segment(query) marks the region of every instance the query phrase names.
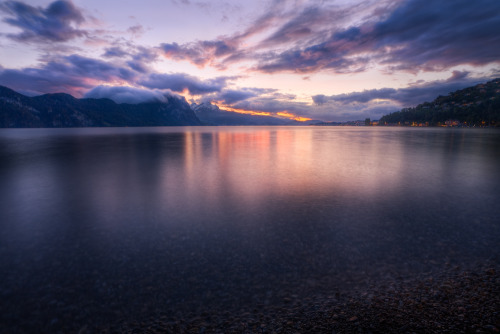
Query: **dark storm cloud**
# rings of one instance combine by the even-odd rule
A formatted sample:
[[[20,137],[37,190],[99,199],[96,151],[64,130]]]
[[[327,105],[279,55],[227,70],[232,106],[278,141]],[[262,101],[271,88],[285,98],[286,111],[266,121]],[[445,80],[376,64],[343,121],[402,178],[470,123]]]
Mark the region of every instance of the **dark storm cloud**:
[[[492,78],[482,78],[476,79],[472,78],[468,78],[468,72],[464,72],[454,71],[451,77],[446,80],[434,81],[425,83],[415,84],[406,88],[396,89],[390,88],[386,88],[367,90],[345,94],[333,95],[332,96],[318,95],[312,96],[313,102],[317,105],[322,105],[332,101],[344,104],[359,103],[369,103],[375,100],[390,100],[406,107],[414,106],[420,103],[432,101],[440,95],[446,95],[451,92],[491,79]]]
[[[158,91],[154,90],[149,90],[123,86],[97,86],[88,92],[83,96],[86,98],[108,98],[118,103],[124,103],[135,104],[145,102],[152,102],[157,101],[162,102],[166,102],[167,98],[172,95],[171,94]]]
[[[18,41],[31,42],[64,42],[79,37],[86,36],[86,31],[74,28],[85,21],[85,20],[80,10],[70,1],[61,0],[52,2],[47,8],[36,7],[17,1],[7,1],[0,3],[0,11],[6,14],[8,17],[3,19],[3,21],[15,27],[20,28],[22,32],[15,34],[8,34],[7,36]]]
[[[383,64],[394,70],[401,69],[410,71],[425,70],[442,70],[461,64],[482,65],[500,61],[500,14],[500,0],[480,0],[472,2],[465,0],[448,0],[440,1],[410,0],[402,2],[393,12],[376,22],[368,22],[342,30],[332,30],[329,37],[321,42],[301,48],[286,50],[277,54],[266,54],[255,69],[265,72],[291,71],[305,73],[328,69],[343,73],[361,71],[371,62]]]
[[[220,77],[213,79],[203,81],[195,77],[181,73],[177,73],[173,74],[152,74],[145,80],[138,82],[143,86],[152,89],[168,89],[178,93],[187,90],[192,94],[198,95],[219,92],[226,86],[226,81],[233,79],[230,77]]]
[[[135,79],[134,71],[99,60],[84,57],[77,55],[62,57],[56,57],[48,61],[40,67],[35,68],[13,69],[8,69],[0,70],[0,82],[10,88],[39,93],[65,92],[73,94],[77,96],[81,95],[83,91],[95,85],[100,82],[108,82],[118,80],[127,81],[131,81]]]

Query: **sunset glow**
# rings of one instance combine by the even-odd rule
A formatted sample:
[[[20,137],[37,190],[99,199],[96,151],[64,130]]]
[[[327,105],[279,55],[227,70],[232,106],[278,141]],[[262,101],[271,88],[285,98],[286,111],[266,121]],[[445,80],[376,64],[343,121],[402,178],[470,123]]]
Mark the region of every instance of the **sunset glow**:
[[[301,117],[285,111],[281,112],[277,112],[277,115],[283,117],[291,119],[298,121],[303,122],[311,120],[311,118]]]
[[[248,110],[233,108],[229,107],[217,102],[213,102],[211,103],[219,107],[221,110],[233,112],[242,114],[246,114],[256,116],[271,116],[273,115],[269,112],[264,112],[258,111]]]
[[[309,120],[335,121],[377,119],[383,115],[433,99],[441,95],[496,78],[500,70],[500,35],[492,32],[500,31],[500,2],[488,0],[472,2],[408,0],[368,1],[364,0],[346,1],[237,1],[146,0],[140,3],[116,1],[74,0],[0,1],[0,49],[2,55],[0,65],[0,84],[29,96],[59,92],[68,93],[78,97],[106,97],[118,102],[144,102],[154,97],[176,94],[184,97],[189,103],[201,101],[218,105],[221,109],[242,114],[292,119],[301,122]],[[118,89],[99,89],[100,85]]]

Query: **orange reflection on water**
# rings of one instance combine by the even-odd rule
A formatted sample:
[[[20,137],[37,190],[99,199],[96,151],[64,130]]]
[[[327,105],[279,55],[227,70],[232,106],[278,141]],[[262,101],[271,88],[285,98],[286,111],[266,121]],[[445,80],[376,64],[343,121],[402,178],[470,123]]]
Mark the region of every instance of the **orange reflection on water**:
[[[374,196],[382,190],[389,190],[399,184],[404,166],[404,155],[397,144],[392,144],[391,150],[387,150],[385,138],[372,135],[368,136],[362,131],[349,130],[347,135],[343,129],[321,129],[314,127],[207,127],[203,129],[185,133],[183,183],[192,198],[206,198],[200,202],[218,204],[228,196],[238,199],[250,209],[254,208],[266,198],[285,195],[297,198],[314,194],[324,194],[332,192],[340,192],[354,198],[361,195]]]

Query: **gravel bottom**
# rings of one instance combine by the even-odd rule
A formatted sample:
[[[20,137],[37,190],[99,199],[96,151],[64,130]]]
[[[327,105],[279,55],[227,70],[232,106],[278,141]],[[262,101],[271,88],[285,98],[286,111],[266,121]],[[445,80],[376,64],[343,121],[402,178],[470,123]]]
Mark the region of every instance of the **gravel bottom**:
[[[259,305],[250,309],[243,309],[236,312],[209,310],[200,311],[199,314],[163,314],[159,312],[153,317],[139,321],[129,322],[125,320],[119,325],[98,328],[82,327],[79,333],[99,332],[104,333],[496,333],[500,332],[500,279],[498,266],[493,265],[465,271],[458,268],[449,269],[436,276],[390,282],[347,293],[335,293],[331,296],[314,296],[299,299],[292,295],[283,299],[281,305]]]

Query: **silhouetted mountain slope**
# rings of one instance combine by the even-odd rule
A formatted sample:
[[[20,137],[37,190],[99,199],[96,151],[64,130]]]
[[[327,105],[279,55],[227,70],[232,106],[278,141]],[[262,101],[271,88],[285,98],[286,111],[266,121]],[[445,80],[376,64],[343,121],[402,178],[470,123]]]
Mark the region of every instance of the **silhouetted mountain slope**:
[[[0,127],[84,127],[117,126],[166,126],[189,125],[203,125],[185,100],[179,97],[169,96],[167,102],[161,102],[157,101],[137,104],[118,104],[109,99],[77,99],[70,95],[61,93],[44,95],[33,97],[28,97],[18,93],[6,87],[0,86]]]
[[[456,121],[466,125],[489,126],[487,125],[500,126],[500,79],[495,79],[484,84],[480,84],[450,93],[446,96],[440,96],[431,102],[426,102],[413,108],[406,108],[396,112],[384,116],[380,119],[379,124],[393,124],[408,125],[414,123],[427,123],[430,125],[435,125],[444,124],[448,121]]]

